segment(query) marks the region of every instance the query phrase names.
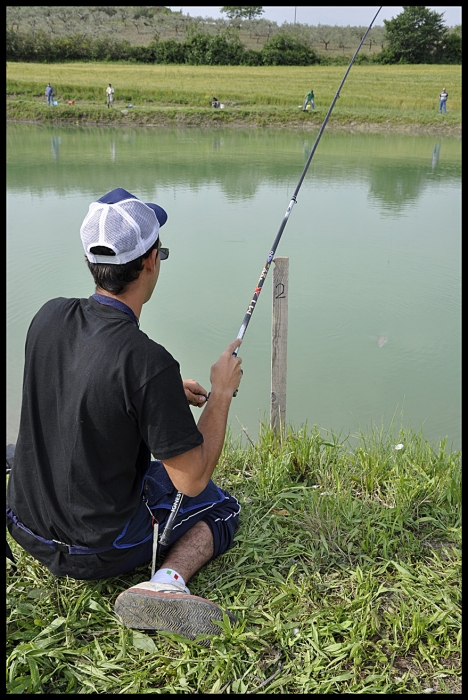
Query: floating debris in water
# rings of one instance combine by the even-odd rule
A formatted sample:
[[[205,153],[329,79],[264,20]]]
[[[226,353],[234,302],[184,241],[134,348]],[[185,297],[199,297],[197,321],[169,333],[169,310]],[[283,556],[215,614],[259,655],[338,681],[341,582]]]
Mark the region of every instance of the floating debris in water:
[[[379,348],[386,344],[388,342],[388,338],[384,335],[379,335],[377,339],[377,345]]]

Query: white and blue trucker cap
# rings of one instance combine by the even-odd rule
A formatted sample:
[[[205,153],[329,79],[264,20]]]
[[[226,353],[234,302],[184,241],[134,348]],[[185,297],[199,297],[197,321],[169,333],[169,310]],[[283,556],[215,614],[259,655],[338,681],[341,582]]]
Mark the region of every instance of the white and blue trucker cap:
[[[88,212],[80,228],[81,239],[87,259],[92,263],[117,264],[124,264],[133,260],[146,253],[154,244],[159,236],[159,229],[167,222],[167,214],[163,208],[156,204],[143,202],[123,188],[117,188],[103,196],[97,201],[90,204]],[[109,249],[109,254],[103,254],[102,247]],[[92,252],[99,246],[99,251]]]

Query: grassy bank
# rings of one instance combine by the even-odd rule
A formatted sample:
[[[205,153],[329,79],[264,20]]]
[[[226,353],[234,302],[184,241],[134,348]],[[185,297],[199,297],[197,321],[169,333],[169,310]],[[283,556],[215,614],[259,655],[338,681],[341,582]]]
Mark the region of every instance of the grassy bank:
[[[234,493],[242,505],[241,523],[233,549],[204,568],[190,583],[191,592],[209,598],[235,614],[238,623],[231,627],[228,622],[207,648],[169,635],[135,632],[121,626],[112,614],[115,597],[125,588],[149,577],[148,566],[128,575],[100,582],[78,582],[56,578],[13,545],[19,570],[7,572],[7,692],[32,694],[243,693],[301,694],[314,693],[461,693],[461,552],[461,483],[460,454],[448,451],[444,442],[434,449],[415,433],[363,435],[354,450],[336,437],[307,427],[289,433],[281,442],[265,428],[256,443],[244,448],[227,441],[217,473],[217,482]]]
[[[343,78],[345,70],[342,66],[284,67],[227,67],[103,64],[98,63],[42,64],[7,63],[7,119],[17,121],[81,124],[124,124],[166,126],[277,127],[315,129],[321,125]],[[335,106],[328,128],[411,131],[425,130],[456,135],[461,135],[461,66],[355,66],[351,70]],[[314,87],[316,111],[305,114],[299,108],[309,87]],[[449,91],[448,112],[444,115],[438,115],[438,96],[443,86]],[[45,86],[50,81],[55,89],[58,106],[47,108],[44,95]],[[106,108],[105,89],[110,81],[115,89],[115,102],[112,109]],[[211,99],[215,94],[226,105],[224,110],[215,110],[210,107]]]

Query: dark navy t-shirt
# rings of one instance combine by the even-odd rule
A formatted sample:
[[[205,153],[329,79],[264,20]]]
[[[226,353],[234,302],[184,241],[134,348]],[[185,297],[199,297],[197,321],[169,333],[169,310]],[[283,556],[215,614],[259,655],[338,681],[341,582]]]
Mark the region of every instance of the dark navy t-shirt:
[[[111,545],[126,523],[138,510],[143,476],[152,457],[163,460],[183,453],[201,444],[204,438],[197,428],[184,391],[179,365],[169,352],[142,332],[126,312],[99,303],[92,298],[86,299],[57,298],[46,303],[33,319],[27,334],[21,416],[14,465],[8,483],[7,504],[23,524],[40,536],[69,544],[96,547]]]

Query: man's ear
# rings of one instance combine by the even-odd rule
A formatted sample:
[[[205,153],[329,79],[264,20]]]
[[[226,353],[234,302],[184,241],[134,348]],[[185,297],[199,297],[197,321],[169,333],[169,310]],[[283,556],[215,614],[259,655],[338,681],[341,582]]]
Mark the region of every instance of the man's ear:
[[[158,251],[155,249],[153,249],[150,255],[145,259],[144,260],[145,267],[147,268],[149,272],[153,273],[155,268],[155,264],[156,258]]]

